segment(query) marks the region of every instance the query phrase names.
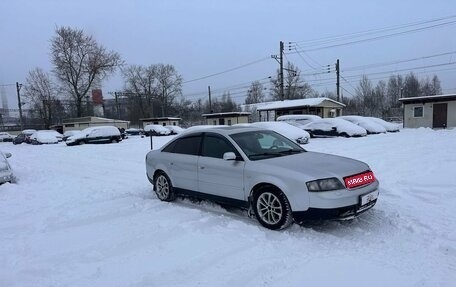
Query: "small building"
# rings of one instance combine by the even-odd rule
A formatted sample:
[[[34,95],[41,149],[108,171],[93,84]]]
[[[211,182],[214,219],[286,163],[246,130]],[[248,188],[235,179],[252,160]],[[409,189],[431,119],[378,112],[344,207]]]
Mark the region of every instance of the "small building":
[[[140,119],[143,123],[143,127],[144,127],[151,124],[158,125],[167,126],[165,125],[174,126],[179,126],[179,122],[183,119],[176,117],[156,117],[154,118],[146,118]]]
[[[129,128],[129,121],[111,119],[98,117],[94,117],[88,116],[90,117],[71,118],[63,120],[63,131],[76,130],[81,130],[89,127],[100,126],[113,126],[126,129]]]
[[[304,114],[317,115],[323,118],[329,118],[342,115],[342,110],[346,105],[337,101],[327,98],[322,97],[320,98],[311,98],[291,100],[277,101],[254,104],[256,106],[249,105],[249,109],[258,111],[258,121],[274,121],[278,117],[284,115],[289,115]]]
[[[244,123],[248,123],[248,117],[252,114],[249,112],[226,112],[222,113],[218,113],[204,114],[202,115],[205,119],[208,125],[230,125]]]
[[[420,127],[443,128],[456,127],[456,94],[447,94],[443,95],[438,95],[417,97],[402,98],[398,100],[403,104],[404,111],[403,122],[405,128],[416,128]]]

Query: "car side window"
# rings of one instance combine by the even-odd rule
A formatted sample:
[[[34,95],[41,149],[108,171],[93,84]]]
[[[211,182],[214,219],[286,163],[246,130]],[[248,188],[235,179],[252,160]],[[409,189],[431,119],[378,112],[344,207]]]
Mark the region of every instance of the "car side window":
[[[201,155],[206,157],[210,157],[222,159],[223,158],[223,154],[227,152],[232,152],[236,154],[236,156],[240,157],[240,156],[237,151],[231,143],[227,140],[221,137],[212,135],[206,135],[204,138],[203,142],[202,153]]]
[[[201,141],[201,136],[193,136],[191,137],[187,137],[178,139],[172,143],[164,149],[163,148],[163,152],[168,152],[182,154],[194,155],[198,155]]]

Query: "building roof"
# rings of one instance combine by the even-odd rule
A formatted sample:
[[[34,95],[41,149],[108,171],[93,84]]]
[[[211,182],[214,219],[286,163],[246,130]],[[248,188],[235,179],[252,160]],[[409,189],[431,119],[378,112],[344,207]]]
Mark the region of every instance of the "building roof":
[[[442,95],[435,95],[429,96],[415,97],[401,98],[397,101],[399,101],[405,104],[422,103],[430,102],[434,102],[451,101],[456,100],[456,94],[446,94]]]
[[[95,117],[89,116],[87,117],[71,118],[67,119],[63,119],[62,123],[76,123],[95,122],[110,122],[108,123],[117,122],[122,122],[129,123],[129,121],[120,120],[105,118],[99,117]]]
[[[228,117],[229,117],[248,116],[252,114],[249,112],[225,112],[223,113],[216,113],[206,114],[202,114],[203,117],[210,118]]]
[[[182,120],[182,118],[176,117],[152,117],[150,118],[143,118],[139,120],[144,121],[150,121],[154,120],[152,121],[171,120],[178,120],[176,121]]]
[[[311,98],[291,100],[278,101],[262,103],[257,106],[257,111],[275,110],[292,108],[303,107],[324,107],[323,102],[328,101],[341,106],[341,107],[345,107],[346,105],[337,101],[331,99],[329,98],[321,97],[319,98]]]

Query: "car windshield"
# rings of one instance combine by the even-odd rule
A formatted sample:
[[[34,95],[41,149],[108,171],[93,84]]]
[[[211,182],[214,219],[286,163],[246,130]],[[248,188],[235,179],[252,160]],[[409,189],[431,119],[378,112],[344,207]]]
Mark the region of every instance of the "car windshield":
[[[292,141],[281,135],[273,131],[267,130],[262,131],[257,131],[245,132],[229,135],[234,140],[247,156],[251,160],[259,160],[290,155],[305,152],[305,150]]]

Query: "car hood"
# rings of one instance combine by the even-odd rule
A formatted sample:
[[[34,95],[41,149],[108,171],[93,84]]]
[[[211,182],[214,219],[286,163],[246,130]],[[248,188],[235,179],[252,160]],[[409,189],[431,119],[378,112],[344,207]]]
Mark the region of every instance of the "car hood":
[[[366,163],[353,159],[329,154],[313,152],[303,152],[303,153],[292,155],[255,161],[255,162],[260,163],[278,168],[286,169],[292,172],[300,173],[315,179],[321,178],[336,177],[342,178],[351,175],[357,174],[370,169]]]

